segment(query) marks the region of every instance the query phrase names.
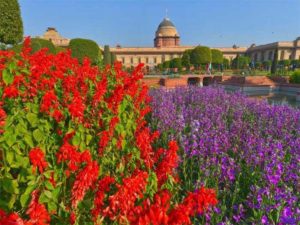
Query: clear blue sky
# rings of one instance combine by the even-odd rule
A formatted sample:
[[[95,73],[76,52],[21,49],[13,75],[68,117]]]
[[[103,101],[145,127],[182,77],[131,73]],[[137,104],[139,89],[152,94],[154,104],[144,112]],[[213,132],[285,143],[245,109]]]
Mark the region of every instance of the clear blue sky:
[[[166,9],[168,9],[168,16],[176,26],[181,38],[181,45],[207,45],[212,47],[231,46],[235,44],[242,46],[248,46],[253,43],[260,44],[278,41],[293,40],[300,35],[300,0],[19,0],[24,24],[25,35],[35,36],[43,34],[47,27],[56,27],[62,36],[69,38],[79,37],[93,39],[100,45],[108,44],[112,46],[119,44],[123,46],[153,46],[153,38],[158,25],[165,16]]]

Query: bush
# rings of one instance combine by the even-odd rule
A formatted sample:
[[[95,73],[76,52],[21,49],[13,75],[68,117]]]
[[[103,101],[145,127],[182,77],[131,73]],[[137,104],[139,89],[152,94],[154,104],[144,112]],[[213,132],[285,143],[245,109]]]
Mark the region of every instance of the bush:
[[[182,69],[182,62],[181,58],[175,58],[171,60],[170,63],[170,68],[177,68],[180,72]]]
[[[191,54],[192,50],[191,49],[189,50],[185,50],[182,56],[182,66],[186,68],[188,70],[189,70],[191,65],[191,61],[190,57],[191,59]]]
[[[44,48],[47,48],[49,53],[54,54],[57,52],[57,49],[51,41],[39,38],[32,38],[31,41],[31,52],[34,53]],[[22,44],[18,44],[13,46],[11,49],[12,50],[17,53],[20,53],[23,47],[23,42]]]
[[[0,0],[0,43],[9,44],[15,44],[20,42],[23,38],[23,25],[20,10],[19,4],[17,0]]]
[[[39,51],[40,49],[47,48],[49,53],[55,54],[56,52],[56,48],[52,42],[51,41],[39,38],[33,38],[31,39],[31,43],[32,51],[33,53]]]
[[[212,59],[212,56],[210,48],[203,46],[199,46],[195,48],[194,48],[191,53],[191,64],[198,68],[202,65],[210,63]]]
[[[82,64],[84,58],[87,57],[90,59],[93,64],[95,64],[99,62],[100,55],[100,51],[99,47],[97,43],[91,40],[87,39],[75,38],[77,39],[72,39],[69,44],[68,48],[71,49],[72,54],[72,58],[73,57],[77,58]]]
[[[294,71],[290,77],[290,82],[293,83],[300,84],[300,70],[296,70],[298,71]]]
[[[147,89],[140,81],[142,77],[141,66],[135,68],[132,75],[122,71],[122,65],[117,62],[112,70],[99,71],[98,66],[92,66],[87,59],[81,64],[67,52],[51,55],[44,52],[32,55],[28,48],[28,40],[26,40],[21,54],[0,51],[0,96],[0,155],[1,159],[0,182],[0,224],[74,224],[148,224],[152,221],[162,224],[178,225],[201,213],[206,212],[207,207],[216,204],[215,193],[209,189],[201,188],[193,192],[187,192],[179,187],[178,174],[175,169],[178,163],[178,148],[175,141],[161,143],[159,133],[150,131],[145,121],[145,116],[150,110]]]
[[[234,59],[233,59],[232,63],[232,67],[235,69],[244,69],[248,67],[250,62],[250,58],[246,56],[239,56],[239,55]]]

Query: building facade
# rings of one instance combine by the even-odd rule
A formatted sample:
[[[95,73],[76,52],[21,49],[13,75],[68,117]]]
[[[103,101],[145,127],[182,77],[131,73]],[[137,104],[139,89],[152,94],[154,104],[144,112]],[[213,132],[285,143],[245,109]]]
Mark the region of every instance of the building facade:
[[[41,38],[47,40],[52,41],[53,44],[57,46],[63,47],[67,47],[69,45],[70,39],[62,37],[55,28],[51,27],[48,27],[48,28],[44,34],[42,35],[44,36],[40,36],[37,38]]]
[[[125,67],[130,67],[135,66],[140,63],[144,63],[147,68],[150,69],[163,62],[183,56],[184,51],[195,48],[197,46],[184,46],[180,45],[180,36],[175,26],[169,18],[164,18],[162,22],[159,25],[155,33],[154,42],[154,47],[121,47],[120,45],[110,48],[111,52],[115,53],[117,60],[122,62]],[[220,50],[223,54],[223,56],[231,61],[238,55],[246,55],[250,57],[252,61],[261,62],[275,59],[274,58],[275,53],[278,49],[278,60],[300,60],[300,37],[293,41],[277,42],[257,46],[254,44],[249,47],[240,47],[236,46],[228,47],[212,47],[210,48]],[[52,41],[57,46],[65,47],[69,45],[70,39],[62,37],[55,28],[49,27],[41,38]]]
[[[262,45],[257,46],[253,44],[247,49],[246,53],[253,61],[258,62],[262,62],[270,60],[273,60],[275,56],[275,51],[278,51],[278,60],[300,60],[300,38],[299,36],[296,40],[288,42],[289,41],[281,42],[276,42],[268,44]]]
[[[159,25],[155,33],[154,43],[154,47],[124,47],[118,46],[114,48],[110,48],[111,52],[115,53],[117,60],[122,62],[125,67],[130,67],[135,66],[139,63],[144,63],[149,69],[153,68],[157,65],[166,61],[183,56],[184,51],[195,48],[197,46],[180,46],[180,37],[178,32],[175,26],[169,18],[164,18],[162,22]],[[230,60],[234,59],[238,54],[242,55],[246,53],[247,49],[246,47],[240,47],[235,46],[231,47],[214,47],[211,49],[217,49],[223,52],[224,57]]]

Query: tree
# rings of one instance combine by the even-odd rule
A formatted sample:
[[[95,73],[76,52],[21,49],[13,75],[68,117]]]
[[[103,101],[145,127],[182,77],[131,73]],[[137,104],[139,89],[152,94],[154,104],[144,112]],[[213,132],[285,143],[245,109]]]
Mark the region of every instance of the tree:
[[[72,52],[72,56],[78,59],[80,63],[81,62],[82,62],[85,57],[88,57],[91,61],[94,64],[98,63],[99,59],[99,54],[100,52],[99,47],[97,43],[91,40],[87,39],[75,38],[77,39],[72,39],[69,44],[69,50],[70,48]]]
[[[241,56],[237,55],[235,59],[233,59],[232,64],[233,68],[238,69],[243,69],[249,66],[250,60],[250,58],[246,56]]]
[[[219,65],[223,63],[223,54],[220,50],[214,49],[211,50],[212,60],[212,64],[217,65]]]
[[[278,49],[276,49],[274,53],[274,55],[271,68],[271,74],[276,74],[277,67],[278,63]]]
[[[230,67],[230,63],[229,59],[225,58],[223,58],[223,61],[224,69],[228,69]]]
[[[182,62],[181,58],[175,58],[171,60],[170,63],[170,68],[177,68],[180,72],[182,69]]]
[[[191,65],[190,57],[191,55],[192,49],[190,49],[185,51],[184,52],[182,56],[182,61],[181,59],[182,63],[182,66],[186,68],[188,71]]]
[[[112,52],[110,53],[111,55],[111,63],[113,64],[116,60],[116,54]]]
[[[195,48],[194,48],[191,53],[191,64],[198,68],[202,65],[210,63],[212,59],[211,51],[210,48],[203,46],[199,46]]]
[[[110,49],[108,45],[105,45],[104,48],[104,60],[103,58],[104,65],[111,65],[112,59],[111,61],[111,56]]]
[[[23,40],[23,26],[22,19],[21,17],[19,4],[17,0],[0,0],[0,43],[9,44],[16,44]]]

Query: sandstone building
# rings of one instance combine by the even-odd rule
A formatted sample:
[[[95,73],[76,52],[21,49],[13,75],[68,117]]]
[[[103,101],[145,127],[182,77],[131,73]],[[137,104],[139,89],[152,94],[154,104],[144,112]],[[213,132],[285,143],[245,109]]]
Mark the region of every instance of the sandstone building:
[[[185,50],[192,49],[197,46],[185,46],[180,44],[180,36],[175,26],[169,18],[164,18],[162,22],[159,25],[155,33],[154,42],[154,47],[121,47],[120,45],[110,48],[111,52],[115,53],[117,60],[122,62],[124,66],[129,67],[135,66],[139,63],[144,63],[147,68],[150,69],[161,63],[181,56]],[[275,51],[278,50],[278,60],[284,60],[288,59],[293,60],[300,60],[300,37],[293,41],[277,42],[257,46],[254,44],[249,47],[239,47],[235,46],[229,47],[212,47],[210,48],[220,50],[226,59],[233,60],[238,55],[246,55],[250,57],[252,61],[261,62],[269,60],[273,60]],[[44,35],[40,37],[51,41],[58,46],[64,47],[68,46],[70,39],[65,38],[60,35],[55,28],[48,28]]]

